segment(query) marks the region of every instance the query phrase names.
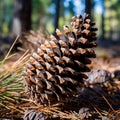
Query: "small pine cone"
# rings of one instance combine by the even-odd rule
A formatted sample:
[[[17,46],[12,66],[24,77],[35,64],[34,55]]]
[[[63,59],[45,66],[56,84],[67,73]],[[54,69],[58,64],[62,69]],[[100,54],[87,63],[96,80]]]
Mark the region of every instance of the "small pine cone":
[[[82,16],[77,16],[72,18],[72,22],[71,23],[72,29],[71,29],[67,26],[63,26],[63,33],[59,30],[57,28],[56,32],[56,36],[51,35],[49,40],[45,40],[45,42],[38,47],[37,52],[33,53],[25,67],[24,71],[23,72],[24,80],[24,84],[27,92],[30,96],[32,99],[41,104],[48,104],[46,105],[57,103],[55,102],[62,101],[68,99],[73,96],[77,94],[77,90],[83,82],[83,80],[87,78],[87,77],[84,73],[84,72],[88,72],[91,70],[86,65],[91,63],[90,57],[91,58],[95,58],[96,56],[94,51],[92,48],[96,46],[96,28],[94,28],[95,23],[94,23],[90,20],[88,15],[86,15],[84,19]]]

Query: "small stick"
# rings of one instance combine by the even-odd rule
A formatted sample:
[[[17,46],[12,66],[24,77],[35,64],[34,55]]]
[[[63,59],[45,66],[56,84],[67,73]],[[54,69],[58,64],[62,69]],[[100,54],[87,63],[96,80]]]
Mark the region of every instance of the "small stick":
[[[105,97],[106,96],[102,96],[103,98],[112,110],[114,113],[115,111],[109,102]]]

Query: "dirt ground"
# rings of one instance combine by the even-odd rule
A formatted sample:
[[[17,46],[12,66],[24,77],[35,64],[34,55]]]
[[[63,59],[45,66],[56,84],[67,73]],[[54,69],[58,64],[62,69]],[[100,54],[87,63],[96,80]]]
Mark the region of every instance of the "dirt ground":
[[[58,106],[59,110],[56,111],[56,107],[46,109],[46,108],[40,110],[41,107],[33,103],[31,103],[31,101],[27,102],[18,102],[12,110],[6,110],[4,107],[0,108],[0,112],[2,116],[3,117],[12,115],[14,118],[22,115],[23,116],[25,110],[31,110],[31,105],[33,104],[33,108],[38,112],[42,112],[46,115],[52,117],[50,118],[54,117],[54,119],[65,119],[65,117],[69,117],[67,118],[73,120],[81,119],[92,120],[95,118],[99,118],[107,120],[119,120],[120,118],[120,70],[120,44],[103,44],[94,49],[96,50],[95,51],[97,56],[93,61],[92,59],[92,64],[89,66],[93,69],[105,70],[111,73],[112,77],[112,82],[110,79],[109,82],[105,81],[105,83],[99,84],[91,85],[85,88],[83,92],[80,92],[79,96],[73,100],[68,103],[65,103],[64,106]],[[18,52],[16,57],[9,60],[3,65],[0,68],[0,73],[5,69],[9,69],[13,64],[23,53],[19,52]],[[3,44],[0,48],[1,51],[7,51],[9,47],[8,43],[7,45]],[[3,53],[0,54],[4,56],[7,52]],[[11,106],[13,105],[15,104],[11,104]],[[89,116],[93,115],[93,117]],[[76,109],[77,106],[77,111]]]

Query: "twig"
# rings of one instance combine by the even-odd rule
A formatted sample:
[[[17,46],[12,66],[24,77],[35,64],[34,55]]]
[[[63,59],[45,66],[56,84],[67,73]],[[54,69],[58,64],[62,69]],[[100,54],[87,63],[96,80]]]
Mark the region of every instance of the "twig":
[[[102,115],[94,105],[93,107],[98,114],[102,117],[104,117]]]
[[[17,108],[13,106],[9,106],[9,108],[13,109],[23,114],[24,114],[24,111]]]
[[[109,102],[105,97],[106,96],[102,96],[103,98],[112,110],[114,113],[115,111]]]

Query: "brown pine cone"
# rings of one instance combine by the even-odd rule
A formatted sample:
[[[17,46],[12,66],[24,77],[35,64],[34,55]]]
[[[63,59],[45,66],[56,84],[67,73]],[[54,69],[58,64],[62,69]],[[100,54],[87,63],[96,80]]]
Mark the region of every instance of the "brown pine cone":
[[[85,17],[79,16],[73,16],[71,24],[72,28],[71,29],[67,26],[63,26],[63,33],[59,30],[57,28],[56,32],[56,36],[51,35],[49,40],[45,40],[45,42],[44,43],[40,45],[36,52],[33,53],[26,65],[23,71],[24,83],[26,91],[32,99],[41,104],[48,104],[46,105],[57,103],[58,101],[62,101],[68,99],[73,96],[77,94],[77,90],[81,85],[84,82],[82,81],[88,77],[83,73],[91,70],[86,65],[91,63],[90,57],[91,58],[95,58],[96,56],[94,51],[92,48],[96,46],[96,28],[94,28],[95,23],[94,23],[90,20],[88,15],[85,15]]]

